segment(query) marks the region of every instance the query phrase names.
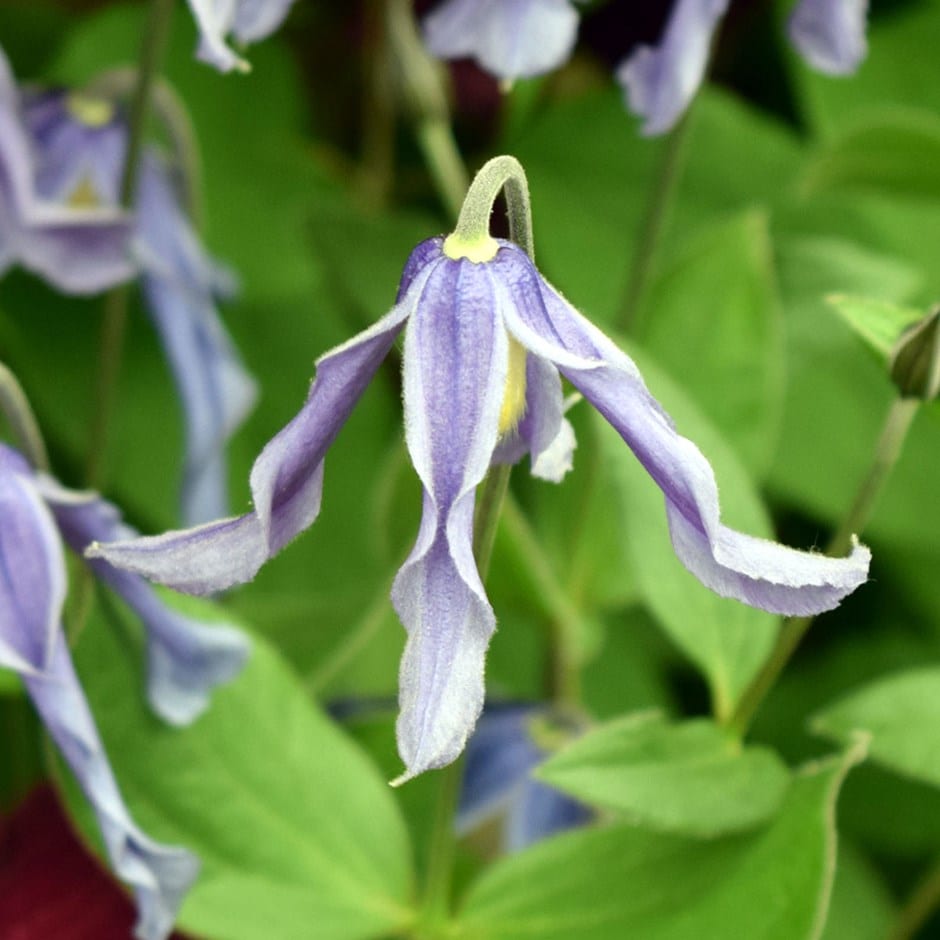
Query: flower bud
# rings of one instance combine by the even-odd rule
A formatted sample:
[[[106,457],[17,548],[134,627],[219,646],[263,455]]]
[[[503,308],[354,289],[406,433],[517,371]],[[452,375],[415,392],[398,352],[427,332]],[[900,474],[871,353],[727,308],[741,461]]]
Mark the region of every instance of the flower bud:
[[[936,305],[925,317],[906,329],[899,337],[892,350],[889,364],[891,377],[902,397],[917,398],[927,401],[935,399],[940,391],[940,305]]]

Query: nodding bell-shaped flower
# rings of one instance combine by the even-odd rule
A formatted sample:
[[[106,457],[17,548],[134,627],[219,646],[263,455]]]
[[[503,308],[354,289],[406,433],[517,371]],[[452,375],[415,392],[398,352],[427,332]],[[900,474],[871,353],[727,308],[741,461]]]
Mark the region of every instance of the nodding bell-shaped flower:
[[[577,732],[545,706],[514,704],[494,705],[487,704],[467,744],[463,778],[456,819],[456,831],[462,836],[492,821],[500,822],[500,851],[505,854],[517,851],[561,831],[587,823],[592,817],[592,811],[572,798],[533,778],[532,773],[555,748],[547,745],[559,745]]]
[[[0,276],[14,263],[19,263],[42,277],[58,289],[70,293],[94,293],[127,280],[134,275],[135,269],[130,250],[130,220],[113,206],[92,206],[48,200],[35,183],[35,155],[21,109],[20,97],[5,55],[0,48]]]
[[[183,523],[193,524],[225,514],[228,509],[224,445],[253,407],[257,394],[256,384],[245,369],[216,309],[217,298],[232,292],[232,276],[205,252],[185,212],[175,172],[155,149],[147,149],[142,156],[135,201],[133,249],[141,269],[145,304],[166,352],[182,403],[186,428],[186,442],[181,501]],[[24,112],[36,155],[37,187],[44,197],[68,204],[117,206],[128,130],[121,110],[109,101],[61,90],[28,96]]]
[[[80,551],[93,534],[114,533],[117,515],[113,507],[94,496],[67,491],[45,474],[35,472],[19,452],[0,443],[0,666],[18,672],[47,730],[71,768],[95,814],[113,871],[134,890],[139,913],[135,934],[141,940],[162,940],[170,934],[181,901],[198,874],[199,861],[185,849],[159,844],[142,832],[132,819],[122,797],[72,663],[61,623],[67,581],[61,538]],[[151,587],[132,575],[107,569],[106,563],[96,563],[96,570],[141,617],[147,630],[151,662],[150,699],[160,713],[172,720],[190,720],[204,704],[210,684],[230,678],[241,667],[247,653],[246,640],[230,628],[209,636],[214,629],[183,618],[161,604]]]
[[[446,0],[425,17],[423,26],[426,43],[432,54],[443,59],[471,57],[494,76],[506,81],[537,76],[557,68],[569,58],[577,37],[579,15],[571,0]]]
[[[720,523],[717,485],[709,463],[692,442],[681,436],[649,391],[632,360],[579,313],[541,276],[528,254],[516,243],[488,236],[488,221],[495,194],[505,185],[510,203],[523,202],[509,217],[528,231],[528,200],[523,172],[514,158],[501,157],[483,167],[470,190],[455,234],[426,240],[414,250],[405,267],[394,308],[370,328],[319,358],[313,385],[299,414],[266,445],[249,476],[255,509],[244,515],[195,528],[130,542],[93,545],[88,554],[184,591],[208,594],[251,579],[260,566],[315,520],[320,508],[324,455],[400,332],[405,331],[403,372],[406,444],[423,486],[423,513],[416,544],[395,578],[391,599],[409,635],[400,670],[399,750],[408,771],[400,780],[453,761],[462,750],[482,708],[484,657],[496,623],[473,556],[472,535],[476,489],[494,462],[516,461],[528,452],[534,475],[558,481],[570,465],[574,436],[563,416],[561,377],[565,377],[612,424],[664,493],[673,545],[681,561],[714,592],[784,615],[828,610],[866,580],[870,553],[856,544],[850,558],[828,558],[735,532]]]
[[[729,5],[729,0],[675,0],[661,40],[654,46],[643,45],[635,49],[617,69],[617,79],[624,88],[629,109],[644,119],[642,131],[645,135],[658,135],[671,129],[685,111],[703,80],[714,34]],[[789,22],[789,36],[799,52],[812,67],[829,74],[844,75],[854,72],[866,54],[865,34],[868,0],[799,0]]]
[[[239,44],[245,45],[262,40],[278,29],[286,17],[294,0],[188,0],[201,36],[196,57],[224,72],[235,70],[245,72],[250,71],[250,65],[231,50],[224,40],[231,34]]]

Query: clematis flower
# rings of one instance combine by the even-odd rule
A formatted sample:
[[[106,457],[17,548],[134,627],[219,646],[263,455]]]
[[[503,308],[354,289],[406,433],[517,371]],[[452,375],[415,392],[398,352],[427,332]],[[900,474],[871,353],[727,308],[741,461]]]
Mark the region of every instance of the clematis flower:
[[[130,223],[128,219],[114,208],[69,205],[47,201],[37,189],[34,181],[35,159],[29,135],[24,125],[18,93],[6,56],[0,48],[0,276],[15,262],[42,276],[60,290],[71,293],[94,293],[133,277],[135,269],[129,250]]]
[[[532,777],[532,772],[551,753],[544,740],[538,740],[539,723],[553,725],[556,717],[546,708],[528,705],[487,705],[467,745],[463,778],[456,819],[457,833],[463,835],[494,819],[500,822],[500,851],[505,854],[515,852],[558,832],[587,823],[593,814],[584,805]]]
[[[182,489],[182,518],[189,525],[225,514],[228,504],[224,446],[252,408],[257,394],[256,384],[246,371],[216,310],[216,298],[232,292],[232,276],[206,254],[186,215],[172,171],[155,149],[144,152],[139,175],[134,223],[134,251],[142,270],[142,285],[147,308],[163,344],[182,401],[186,428],[186,445]],[[126,140],[126,127],[119,109],[107,101],[56,91],[27,97],[25,115],[37,157],[37,189],[46,197],[63,203],[117,206]]]
[[[570,0],[445,0],[424,19],[423,25],[426,43],[433,55],[445,59],[472,57],[487,71],[504,80],[532,77],[554,70],[569,58],[577,37],[579,14]]]
[[[34,473],[19,452],[0,444],[0,667],[17,670],[46,728],[72,770],[97,819],[109,859],[115,873],[133,889],[139,911],[135,935],[143,940],[163,940],[170,932],[182,899],[198,873],[198,860],[185,849],[158,844],[139,829],[131,817],[121,795],[75,671],[60,622],[66,587],[66,573],[60,537],[52,510],[62,505],[63,490],[47,477]],[[173,633],[157,623],[157,645],[162,645]],[[172,620],[172,614],[150,610],[150,626],[161,619]],[[181,634],[187,630],[183,623],[177,626]],[[147,585],[139,585],[140,591],[151,591]],[[168,656],[176,655],[167,645]],[[94,504],[88,498],[85,508]]]
[[[866,55],[867,47],[865,32],[868,0],[800,0],[789,21],[788,34],[791,41],[806,61],[817,70],[832,75],[845,75],[854,72]]]
[[[461,751],[482,709],[484,656],[496,622],[473,557],[472,536],[475,491],[494,460],[516,460],[528,452],[534,474],[557,481],[569,464],[573,437],[564,420],[560,372],[612,424],[664,493],[671,536],[678,558],[714,592],[781,614],[809,614],[829,609],[866,580],[870,553],[856,544],[849,558],[834,559],[800,551],[733,531],[720,523],[717,485],[709,463],[692,442],[681,436],[645,385],[634,363],[547,283],[517,244],[487,237],[470,241],[454,235],[422,242],[405,265],[396,305],[369,329],[319,358],[312,388],[300,413],[268,443],[254,464],[250,478],[253,512],[187,530],[131,541],[92,545],[88,554],[184,591],[208,594],[251,579],[260,566],[314,521],[319,513],[325,453],[400,332],[405,329],[403,372],[406,445],[423,486],[423,512],[416,544],[395,578],[391,599],[409,636],[400,669],[399,750],[407,769],[401,780],[452,761]]]
[[[676,0],[660,42],[655,46],[640,46],[618,67],[616,75],[625,92],[629,109],[645,120],[642,131],[646,136],[667,132],[685,111],[703,80],[713,35],[727,9],[729,0]],[[789,24],[789,35],[795,46],[811,66],[829,74],[845,75],[854,72],[866,54],[865,32],[868,0],[799,0]]]
[[[188,0],[201,36],[196,57],[224,72],[233,70],[250,71],[249,64],[233,52],[225,42],[225,37],[231,33],[240,44],[253,43],[265,38],[278,29],[287,15],[294,0]]]

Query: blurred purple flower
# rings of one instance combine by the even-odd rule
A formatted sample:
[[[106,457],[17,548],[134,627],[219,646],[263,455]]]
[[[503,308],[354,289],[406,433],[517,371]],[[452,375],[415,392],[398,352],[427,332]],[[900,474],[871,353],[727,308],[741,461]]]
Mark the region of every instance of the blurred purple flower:
[[[504,80],[533,77],[558,67],[568,59],[576,41],[579,14],[570,0],[445,0],[424,19],[423,27],[428,48],[435,56],[445,59],[472,57],[487,71]]]
[[[729,0],[676,0],[659,44],[639,46],[618,68],[616,74],[625,92],[629,109],[645,120],[641,131],[646,135],[658,135],[671,129],[690,103],[703,79],[714,33],[728,7]],[[865,34],[868,0],[800,0],[790,20],[789,35],[795,46],[811,66],[827,73],[844,75],[855,71],[866,54]]]
[[[130,220],[113,207],[96,207],[48,202],[35,186],[32,143],[23,122],[18,92],[5,55],[0,48],[0,276],[16,261],[40,275],[62,291],[73,293],[94,293],[131,278],[136,272],[129,249]]]
[[[404,350],[404,402],[407,445],[424,489],[423,514],[416,545],[396,576],[391,598],[409,636],[400,671],[399,750],[408,770],[401,780],[452,761],[461,751],[482,708],[484,655],[496,622],[472,556],[472,532],[475,491],[493,461],[516,461],[529,452],[534,475],[558,481],[570,466],[575,439],[563,415],[560,371],[612,424],[663,491],[673,544],[681,561],[713,591],[772,612],[801,615],[828,610],[866,580],[870,553],[856,544],[849,558],[836,559],[799,551],[733,531],[720,523],[717,486],[710,465],[693,443],[682,437],[647,389],[634,363],[551,288],[518,245],[492,239],[469,246],[454,238],[423,241],[407,261],[395,307],[369,329],[319,358],[315,380],[301,412],[266,445],[249,476],[255,510],[239,517],[136,541],[93,545],[88,554],[190,593],[211,593],[252,578],[260,566],[315,520],[320,508],[324,455],[407,320]]]
[[[225,38],[231,33],[239,44],[253,43],[265,38],[279,28],[295,0],[188,0],[200,33],[200,40],[197,53],[198,58],[224,72],[233,70],[250,71],[249,64],[233,52],[225,42]]]
[[[866,55],[867,45],[865,36],[868,0],[800,0],[791,17],[788,26],[790,40],[807,62],[819,71],[833,75],[845,75],[854,72]]]
[[[539,723],[555,732],[553,713],[547,708],[528,705],[488,706],[484,710],[467,744],[461,793],[456,820],[457,832],[463,836],[489,820],[500,820],[501,852],[508,853],[518,851],[557,832],[587,823],[592,815],[587,806],[532,778],[532,771],[549,756],[550,750],[535,732]]]
[[[198,860],[186,850],[156,843],[143,833],[132,820],[122,798],[76,674],[60,622],[66,587],[66,571],[60,537],[53,514],[63,506],[67,493],[47,477],[34,473],[19,452],[0,444],[0,666],[19,672],[42,720],[72,770],[95,813],[111,865],[118,876],[131,886],[137,900],[138,916],[136,935],[143,940],[162,940],[170,933],[178,908],[198,872]],[[173,632],[186,633],[187,625],[172,623],[176,615],[154,604],[145,625],[155,630],[155,643],[175,657]],[[83,507],[78,513],[114,510],[93,497],[71,494],[68,498]],[[131,606],[151,589],[134,578],[137,588],[124,593]],[[62,533],[73,539],[82,525],[74,525]]]
[[[232,291],[232,276],[207,255],[185,214],[172,170],[154,149],[143,153],[136,196],[133,248],[142,270],[142,284],[147,308],[165,349],[183,405],[187,439],[182,488],[182,518],[187,525],[224,515],[228,510],[225,445],[255,403],[257,391],[218,315],[215,299]],[[118,203],[127,129],[119,111],[108,102],[59,91],[28,96],[24,113],[37,152],[36,186],[44,197],[65,203],[112,206]]]

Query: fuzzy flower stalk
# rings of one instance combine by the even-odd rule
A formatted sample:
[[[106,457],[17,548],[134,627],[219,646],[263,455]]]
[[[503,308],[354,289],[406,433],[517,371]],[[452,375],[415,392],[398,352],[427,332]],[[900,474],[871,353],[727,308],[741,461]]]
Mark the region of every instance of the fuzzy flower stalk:
[[[307,400],[298,415],[269,442],[254,464],[250,478],[254,509],[246,514],[186,530],[126,542],[94,544],[88,554],[184,591],[204,595],[251,579],[262,565],[315,520],[320,508],[325,454],[400,332],[404,331],[403,381],[406,443],[423,488],[423,512],[416,543],[394,580],[392,602],[409,636],[400,669],[399,751],[407,769],[401,780],[450,763],[461,753],[483,707],[485,653],[496,622],[472,553],[472,532],[476,490],[493,463],[515,463],[528,453],[534,476],[558,482],[570,467],[575,437],[563,415],[562,376],[611,423],[662,491],[673,544],[680,561],[713,591],[772,612],[790,615],[827,611],[866,580],[871,553],[856,543],[849,557],[836,559],[800,551],[728,529],[720,520],[717,484],[709,463],[694,444],[682,436],[647,388],[634,362],[576,310],[541,276],[532,259],[527,187],[523,170],[512,157],[497,157],[480,171],[469,191],[455,232],[420,243],[407,260],[394,307],[373,326],[321,357]],[[488,235],[492,202],[505,187],[512,231],[523,245]]]

